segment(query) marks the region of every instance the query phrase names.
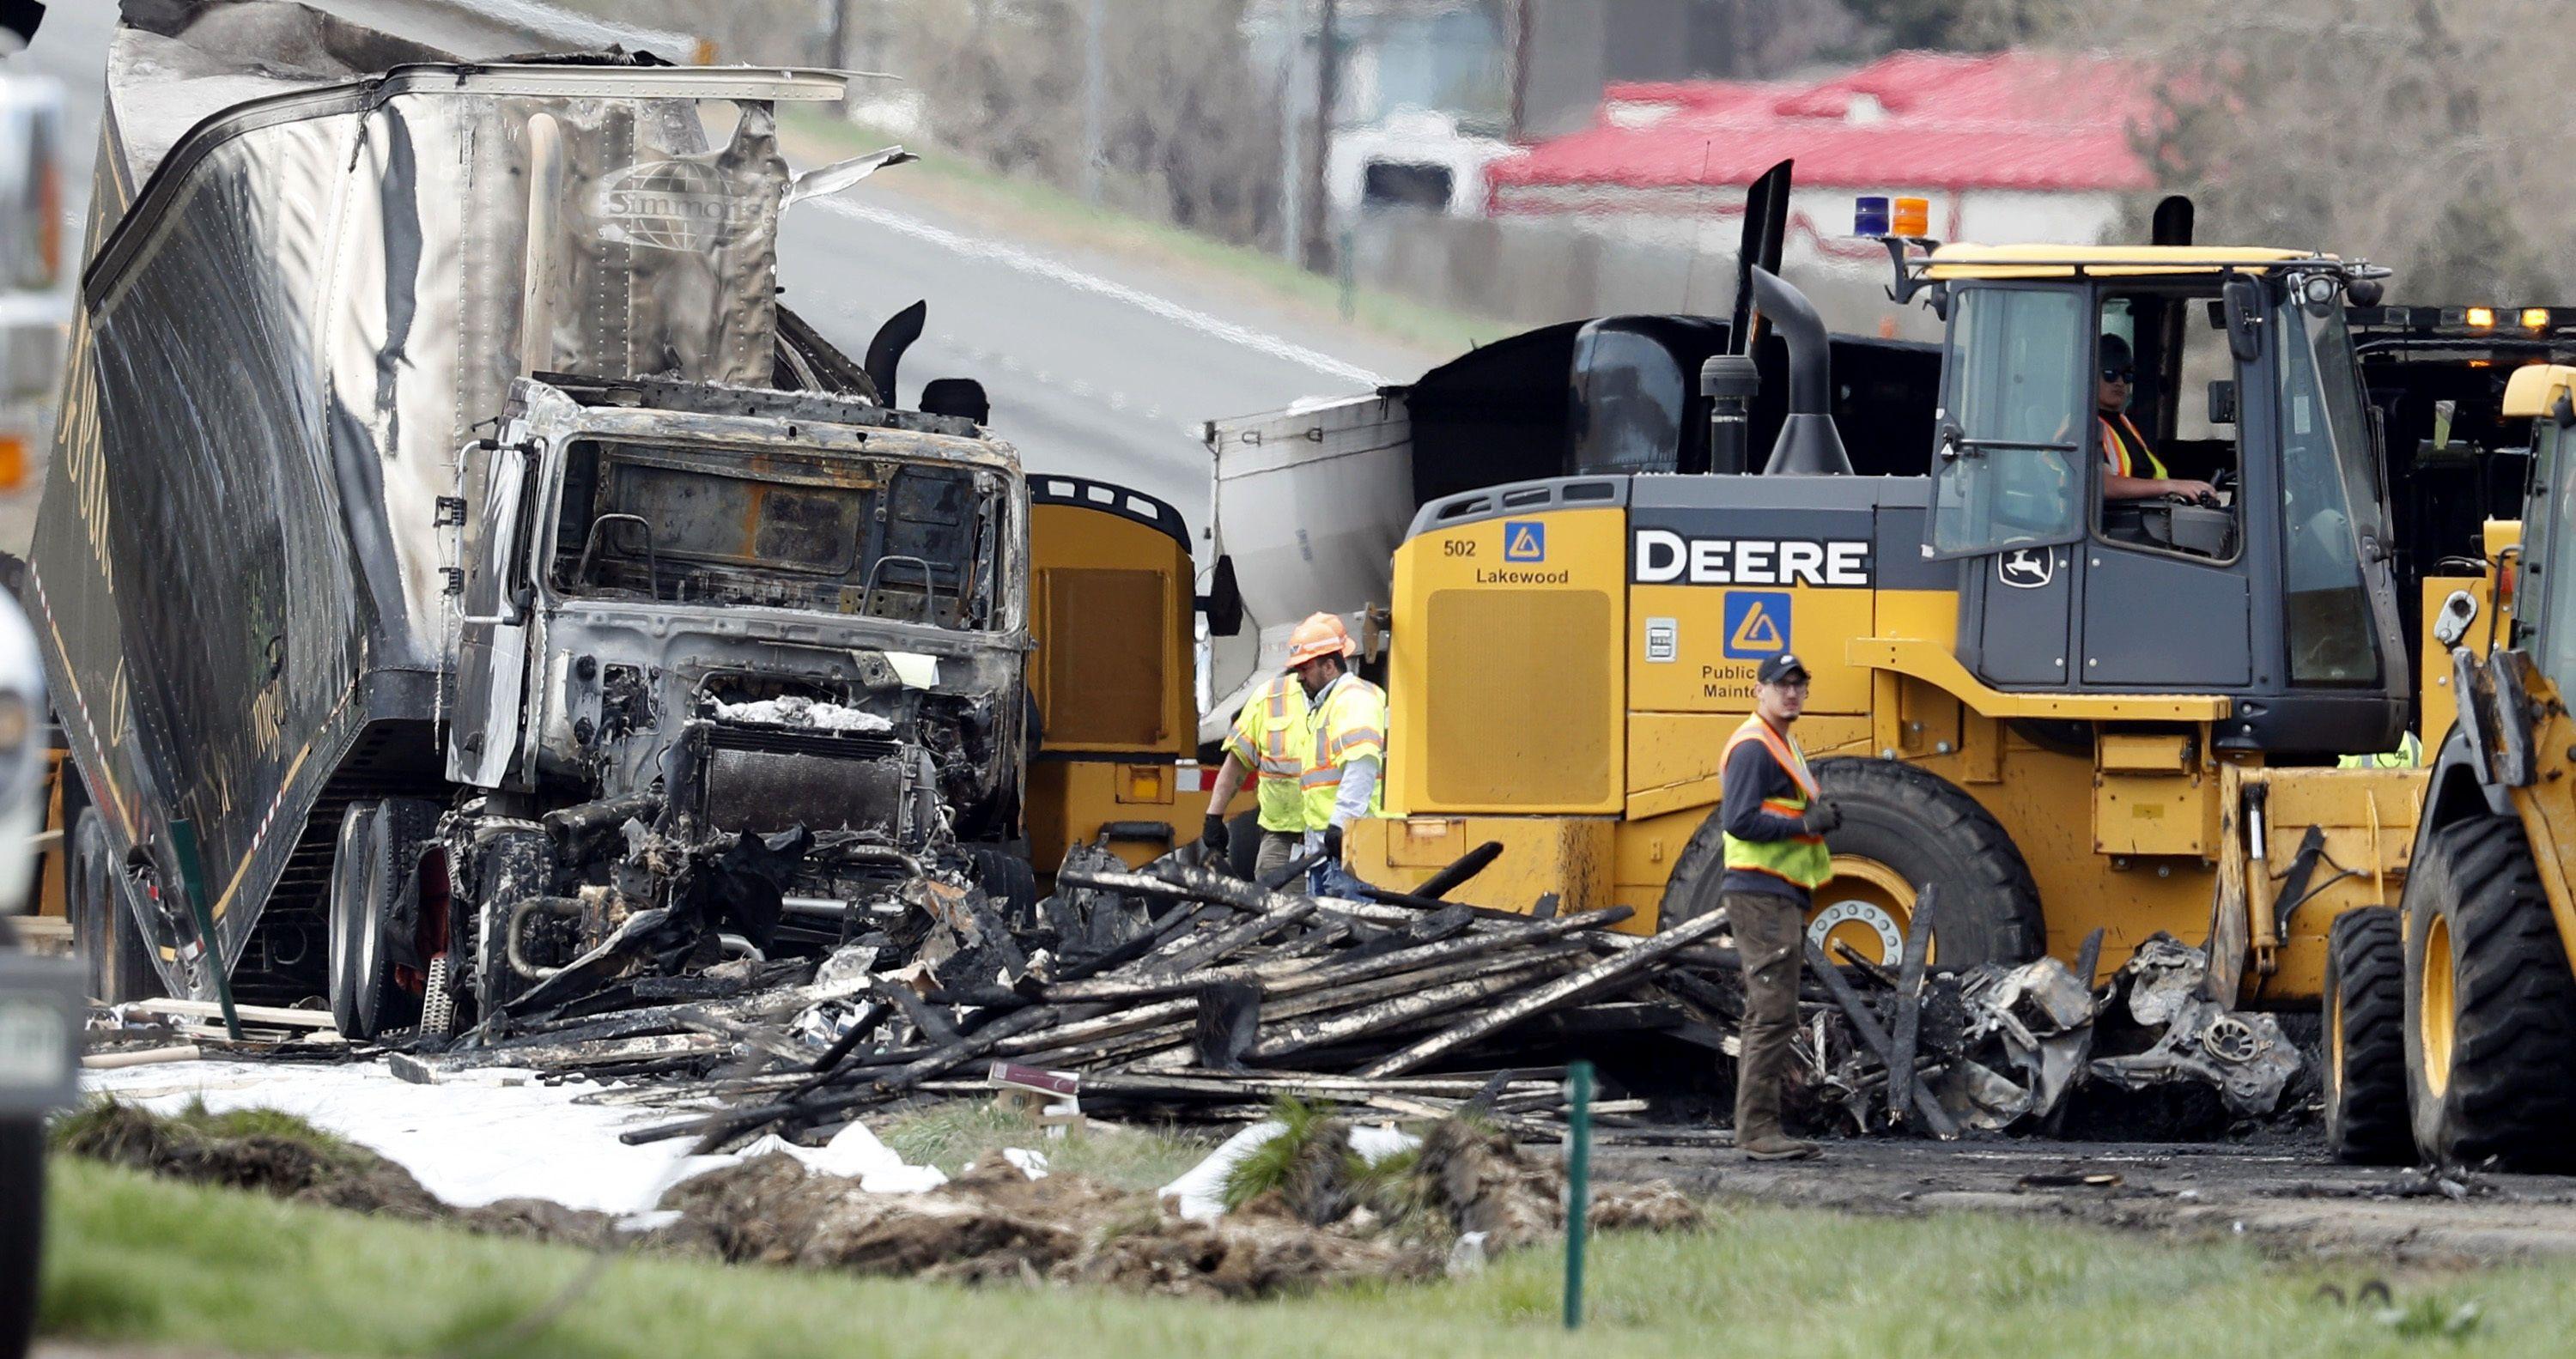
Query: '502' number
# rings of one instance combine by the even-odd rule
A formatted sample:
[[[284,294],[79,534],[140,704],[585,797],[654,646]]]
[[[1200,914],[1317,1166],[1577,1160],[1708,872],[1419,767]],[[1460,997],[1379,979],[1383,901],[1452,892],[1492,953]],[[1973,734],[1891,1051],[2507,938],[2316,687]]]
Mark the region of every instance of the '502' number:
[[[1450,557],[1472,557],[1476,555],[1476,543],[1472,540],[1449,539],[1443,541],[1444,555]]]

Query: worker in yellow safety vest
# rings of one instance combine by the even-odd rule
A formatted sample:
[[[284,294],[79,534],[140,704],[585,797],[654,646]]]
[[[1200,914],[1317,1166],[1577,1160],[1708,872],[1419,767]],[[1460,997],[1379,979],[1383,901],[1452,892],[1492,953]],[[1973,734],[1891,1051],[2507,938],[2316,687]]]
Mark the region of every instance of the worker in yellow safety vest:
[[[1279,674],[1245,703],[1224,743],[1225,761],[1211,787],[1201,844],[1209,854],[1223,856],[1232,843],[1224,812],[1249,776],[1256,781],[1260,842],[1255,862],[1255,875],[1267,877],[1289,863],[1299,852],[1306,824],[1306,802],[1301,784],[1306,765],[1307,693],[1292,669]]]
[[[1382,690],[1348,671],[1347,659],[1357,649],[1340,617],[1320,612],[1301,622],[1291,635],[1286,671],[1247,701],[1225,743],[1227,758],[1212,787],[1201,843],[1214,854],[1231,847],[1223,812],[1247,777],[1256,777],[1262,840],[1254,871],[1267,877],[1305,850],[1323,850],[1327,860],[1309,873],[1314,890],[1350,895],[1358,886],[1340,867],[1343,832],[1351,820],[1380,811],[1387,708]]]
[[[1306,620],[1292,637],[1290,664],[1308,699],[1303,747],[1308,758],[1300,780],[1304,811],[1304,849],[1325,855],[1309,872],[1309,890],[1318,895],[1358,898],[1364,885],[1344,867],[1343,842],[1346,826],[1360,817],[1377,815],[1382,809],[1382,785],[1388,712],[1384,690],[1348,670],[1347,659],[1358,649],[1339,616],[1319,612]]]
[[[2215,490],[2208,482],[2169,477],[2164,466],[2126,411],[2134,391],[2136,369],[2129,344],[2119,335],[2104,334],[2099,341],[2100,372],[2097,393],[2097,421],[2104,464],[2104,499],[2109,500],[2140,500],[2172,495],[2194,501],[2215,500]]]
[[[1803,711],[1811,677],[1794,653],[1779,652],[1763,660],[1756,672],[1755,710],[1731,737],[1721,757],[1721,819],[1724,869],[1718,903],[1727,912],[1747,983],[1736,1087],[1736,1144],[1753,1159],[1801,1159],[1819,1154],[1817,1144],[1787,1136],[1781,1119],[1782,1090],[1791,1060],[1806,915],[1813,893],[1832,876],[1826,835],[1840,824],[1840,812],[1822,790],[1790,730]]]

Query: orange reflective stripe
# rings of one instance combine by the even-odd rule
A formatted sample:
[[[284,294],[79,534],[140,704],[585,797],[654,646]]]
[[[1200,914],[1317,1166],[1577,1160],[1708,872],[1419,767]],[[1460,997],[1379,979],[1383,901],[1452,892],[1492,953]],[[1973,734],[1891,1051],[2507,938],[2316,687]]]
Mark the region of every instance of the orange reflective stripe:
[[[1820,795],[1820,788],[1808,767],[1802,752],[1793,741],[1786,740],[1757,714],[1749,717],[1730,738],[1721,755],[1721,770],[1730,757],[1735,746],[1748,739],[1759,739],[1779,765],[1809,799]]]
[[[2148,466],[2143,474],[2159,478],[2166,475],[2165,467],[2149,448],[2144,435],[2125,413],[2120,413],[2116,427],[2111,417],[2096,415],[2101,428],[2104,459],[2109,471],[2126,476],[2142,475],[2137,459],[2143,458]]]
[[[1776,799],[1764,799],[1760,804],[1761,810],[1775,814],[1787,816],[1797,816],[1803,812],[1803,808],[1791,803]]]
[[[2105,463],[2113,473],[2124,476],[2133,475],[2133,462],[2128,448],[2107,417],[2097,416],[2097,422],[2100,426],[2102,447]]]
[[[1342,780],[1342,769],[1338,766],[1326,766],[1306,772],[1302,777],[1299,786],[1306,788],[1337,784]]]
[[[1331,747],[1331,755],[1337,759],[1345,752],[1362,745],[1382,747],[1384,743],[1383,733],[1377,730],[1363,728],[1344,733]]]

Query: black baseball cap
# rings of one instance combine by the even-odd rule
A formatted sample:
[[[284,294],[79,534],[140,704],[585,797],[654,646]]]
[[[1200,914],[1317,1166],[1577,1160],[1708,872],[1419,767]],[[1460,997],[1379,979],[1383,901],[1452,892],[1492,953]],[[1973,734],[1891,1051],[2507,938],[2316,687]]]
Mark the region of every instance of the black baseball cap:
[[[1776,684],[1791,678],[1805,679],[1811,678],[1802,661],[1793,653],[1783,651],[1769,657],[1760,663],[1757,672],[1757,682],[1765,685]]]

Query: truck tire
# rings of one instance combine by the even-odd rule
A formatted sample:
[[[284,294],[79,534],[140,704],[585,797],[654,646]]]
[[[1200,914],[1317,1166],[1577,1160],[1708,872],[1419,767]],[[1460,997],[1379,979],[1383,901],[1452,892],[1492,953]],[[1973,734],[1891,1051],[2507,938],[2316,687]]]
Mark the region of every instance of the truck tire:
[[[165,991],[139,924],[134,918],[103,816],[96,807],[82,807],[75,820],[66,876],[67,907],[76,947],[87,969],[89,995],[98,1002],[113,1005],[160,996]]]
[[[2414,1135],[2409,1113],[2405,1045],[2405,952],[2402,919],[2395,907],[2371,906],[2349,910],[2336,917],[2330,928],[2323,986],[2324,1080],[2325,1120],[2329,1150],[2337,1159],[2360,1164],[2402,1164],[2414,1158]]]
[[[38,1293],[44,1217],[44,1125],[40,1118],[0,1119],[0,1359],[24,1359],[31,1340]]]
[[[2566,1078],[2576,1063],[2576,984],[2522,826],[2514,817],[2481,816],[2434,831],[2410,872],[2404,898],[2406,1063],[2415,1144],[2421,1154],[2443,1165],[2551,1172],[2576,1166],[2576,1141],[2566,1131],[2576,1120],[2576,1089]]]
[[[1034,869],[1025,859],[1000,846],[978,844],[966,847],[976,883],[1006,922],[1021,924],[1033,920],[1037,893],[1037,882]]]
[[[1967,793],[1935,775],[1895,761],[1839,757],[1814,764],[1819,782],[1844,813],[1842,826],[1827,836],[1843,895],[1832,882],[1818,892],[1808,920],[1811,939],[1850,938],[1860,953],[1890,964],[1898,959],[1916,893],[1926,884],[1938,885],[1941,909],[1933,946],[1943,964],[2016,963],[2036,958],[2045,950],[2045,932],[2036,885],[2025,862],[2002,825]],[[1723,875],[1723,833],[1718,809],[1712,809],[1682,854],[1664,892],[1661,920],[1676,922],[1716,907],[1716,885]]]
[[[329,998],[335,1021],[343,1037],[360,1041],[418,1022],[419,998],[396,986],[385,931],[399,893],[403,858],[387,803],[360,800],[347,807],[336,844],[328,888]]]

